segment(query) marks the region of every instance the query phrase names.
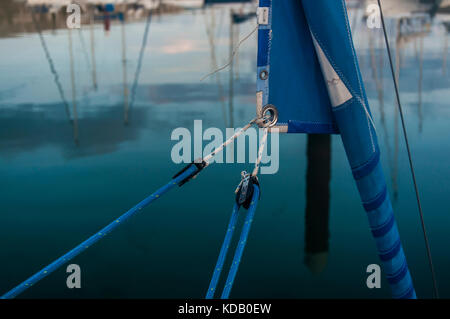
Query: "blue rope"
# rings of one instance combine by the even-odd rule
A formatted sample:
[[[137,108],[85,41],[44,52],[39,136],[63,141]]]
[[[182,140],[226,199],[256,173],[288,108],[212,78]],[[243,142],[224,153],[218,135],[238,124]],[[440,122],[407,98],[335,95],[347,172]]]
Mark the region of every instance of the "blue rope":
[[[227,299],[231,291],[234,280],[236,276],[251,226],[259,199],[259,187],[254,184],[254,191],[249,209],[248,210],[244,225],[241,234],[229,272],[222,294],[221,299]],[[235,204],[228,228],[216,265],[207,294],[206,299],[212,299],[214,295],[219,278],[226,256],[233,233],[236,224],[238,211],[240,207],[239,205]]]
[[[211,299],[214,297],[214,293],[216,289],[219,279],[226,257],[230,244],[234,231],[237,221],[238,214],[240,206],[236,203],[235,203],[224,240],[221,248],[220,252],[210,284],[206,297],[206,299]]]
[[[15,297],[50,274],[98,241],[138,212],[158,198],[170,190],[176,185],[198,170],[196,166],[190,166],[188,169],[139,203],[121,216],[80,244],[73,249],[50,264],[11,290],[0,297],[0,299],[10,299]]]
[[[221,299],[228,299],[229,295],[231,291],[234,280],[236,276],[237,272],[242,256],[247,240],[250,229],[254,216],[258,202],[259,196],[259,187],[256,185],[254,185],[254,191],[252,200],[249,208],[247,214],[245,222],[233,260],[227,279],[224,289],[222,293]]]

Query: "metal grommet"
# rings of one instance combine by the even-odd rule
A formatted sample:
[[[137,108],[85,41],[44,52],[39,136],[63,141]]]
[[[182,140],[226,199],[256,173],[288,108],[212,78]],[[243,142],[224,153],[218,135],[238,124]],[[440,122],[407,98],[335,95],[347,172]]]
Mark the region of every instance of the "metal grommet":
[[[260,128],[261,127],[269,128],[272,127],[277,123],[278,119],[278,111],[274,105],[270,104],[268,104],[262,109],[261,116],[261,121],[259,124]]]
[[[259,75],[260,79],[262,80],[266,80],[268,77],[268,71],[266,70],[262,70]]]

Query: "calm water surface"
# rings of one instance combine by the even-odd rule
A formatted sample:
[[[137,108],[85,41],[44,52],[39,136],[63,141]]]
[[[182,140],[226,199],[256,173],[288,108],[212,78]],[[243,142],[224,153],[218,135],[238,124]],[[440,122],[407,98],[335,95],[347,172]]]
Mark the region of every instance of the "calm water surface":
[[[194,119],[203,119],[203,127],[240,127],[253,117],[255,109],[256,35],[242,45],[232,75],[228,69],[202,82],[200,78],[215,66],[227,63],[231,44],[249,33],[255,26],[254,18],[240,24],[230,25],[230,7],[224,6],[153,16],[141,64],[138,60],[146,23],[145,18],[127,20],[125,26],[113,20],[108,33],[99,20],[91,30],[88,24],[71,32],[61,27],[52,31],[50,18],[38,14],[34,25],[30,13],[17,14],[13,27],[2,19],[0,47],[0,293],[5,292],[98,230],[166,182],[181,167],[171,161],[171,131],[178,126],[192,128]],[[380,262],[339,136],[332,136],[330,169],[318,167],[318,181],[331,174],[329,196],[316,192],[315,201],[329,203],[329,213],[310,211],[307,225],[311,225],[305,240],[307,179],[307,135],[281,135],[280,140],[280,168],[277,174],[260,176],[262,195],[232,294],[235,298],[390,298],[388,282],[383,278],[381,289],[368,290],[365,283],[367,265]],[[21,295],[26,298],[201,298],[205,295],[232,207],[235,189],[241,170],[251,168],[251,164],[220,164],[209,167],[195,181],[169,193],[109,236],[73,260],[82,270],[82,289],[67,290],[65,267]],[[401,93],[441,295],[450,298],[449,210],[450,158],[450,71],[446,44],[449,36],[439,15],[426,24],[421,35],[399,37],[398,18],[390,17],[388,23],[391,42],[397,53]],[[404,247],[418,296],[431,297],[431,279],[400,125],[395,109],[392,81],[380,30],[369,30],[361,20],[362,11],[350,10],[350,16],[361,69],[377,127],[385,171]],[[318,139],[315,148],[326,152],[326,139]],[[124,104],[124,69],[130,104]],[[95,80],[91,44],[94,35]],[[36,24],[42,28],[42,42],[36,30]],[[141,67],[137,83],[133,87],[139,63]],[[126,65],[121,64],[125,45]]]

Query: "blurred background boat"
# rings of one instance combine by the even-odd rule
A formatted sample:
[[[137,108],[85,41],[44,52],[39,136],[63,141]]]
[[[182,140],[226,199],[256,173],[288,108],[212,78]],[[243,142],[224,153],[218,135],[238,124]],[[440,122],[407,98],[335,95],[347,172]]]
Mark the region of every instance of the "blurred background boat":
[[[162,0],[162,5],[173,6],[188,9],[192,9],[199,8],[203,7],[205,3],[205,0]]]

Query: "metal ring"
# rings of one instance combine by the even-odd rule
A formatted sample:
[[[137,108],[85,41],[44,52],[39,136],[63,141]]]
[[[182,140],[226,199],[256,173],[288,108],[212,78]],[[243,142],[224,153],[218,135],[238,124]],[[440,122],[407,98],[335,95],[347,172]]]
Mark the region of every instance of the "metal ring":
[[[262,70],[259,75],[260,79],[262,80],[266,80],[268,77],[268,71],[266,70]]]
[[[278,111],[274,105],[270,104],[268,104],[262,109],[261,114],[261,120],[259,124],[260,128],[261,127],[269,128],[272,127],[277,123],[278,119]]]

